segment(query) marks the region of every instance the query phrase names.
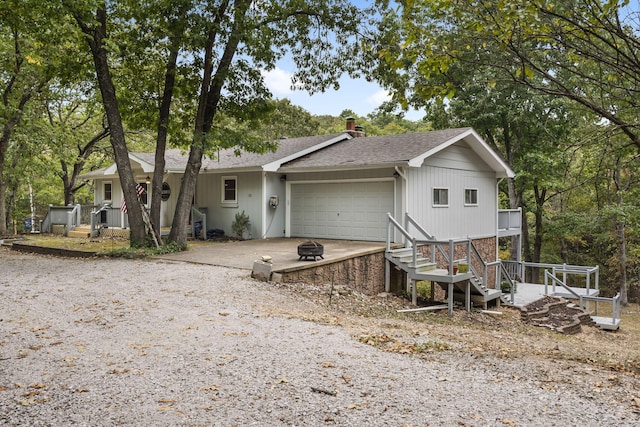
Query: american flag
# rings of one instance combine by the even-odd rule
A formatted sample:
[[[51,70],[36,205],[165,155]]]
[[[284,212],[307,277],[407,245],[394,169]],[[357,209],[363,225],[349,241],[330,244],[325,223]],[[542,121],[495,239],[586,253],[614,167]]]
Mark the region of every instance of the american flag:
[[[136,192],[138,196],[138,197],[145,193],[146,191],[142,185],[138,183],[137,185],[136,183]],[[121,212],[126,213],[128,212],[126,204],[126,201],[123,194],[123,197],[121,207]]]

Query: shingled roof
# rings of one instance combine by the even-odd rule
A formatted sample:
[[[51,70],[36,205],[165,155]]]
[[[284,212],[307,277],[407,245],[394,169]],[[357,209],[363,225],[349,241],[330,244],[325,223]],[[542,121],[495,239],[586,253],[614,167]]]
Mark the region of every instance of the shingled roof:
[[[287,163],[282,167],[293,168],[317,168],[341,166],[362,166],[407,165],[409,161],[437,148],[461,135],[469,132],[472,128],[461,128],[419,133],[355,138],[325,148]]]
[[[260,154],[243,151],[237,156],[234,149],[222,149],[214,157],[204,156],[202,163],[201,171],[232,169],[248,169],[261,168],[272,163],[287,160],[292,156],[296,156],[314,149],[319,149],[330,143],[350,138],[344,133],[331,134],[279,140],[277,151]],[[188,153],[178,149],[170,149],[165,152],[166,170],[171,171],[184,171],[188,158]],[[132,153],[132,157],[152,165],[154,164],[154,153]]]
[[[420,167],[426,158],[462,140],[501,177],[515,176],[512,171],[472,128],[457,128],[421,133],[353,138],[348,132],[280,140],[276,151],[262,154],[243,152],[237,156],[234,149],[222,149],[216,156],[203,158],[201,172],[210,171],[242,170],[287,171],[302,171],[306,169],[338,169],[401,166]],[[165,169],[170,172],[184,172],[189,153],[176,149],[170,149],[165,154],[166,165]],[[154,153],[131,153],[130,158],[140,164],[145,172],[153,172]],[[83,179],[104,177],[116,173],[115,165],[83,175]]]

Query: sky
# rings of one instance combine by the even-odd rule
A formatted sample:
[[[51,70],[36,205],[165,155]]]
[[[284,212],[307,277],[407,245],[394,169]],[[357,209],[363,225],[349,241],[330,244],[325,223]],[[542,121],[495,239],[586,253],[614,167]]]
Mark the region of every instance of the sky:
[[[343,110],[350,109],[359,116],[364,117],[371,113],[385,101],[390,100],[390,94],[375,82],[368,82],[364,78],[353,79],[345,74],[339,81],[340,87],[339,91],[331,90],[311,95],[304,91],[291,89],[291,77],[295,69],[292,62],[286,58],[278,62],[274,70],[267,72],[263,72],[263,77],[269,89],[276,99],[289,99],[294,105],[298,105],[314,115],[326,115],[339,116]],[[405,113],[405,118],[416,121],[421,120],[424,114],[418,111],[412,110]],[[371,6],[373,0],[351,0],[351,2],[361,8]]]
[[[277,99],[289,99],[294,105],[298,105],[314,115],[325,115],[339,116],[343,110],[350,109],[358,115],[364,117],[371,113],[385,101],[390,99],[390,94],[375,82],[369,82],[364,79],[353,79],[345,74],[340,80],[340,87],[338,91],[332,90],[311,95],[303,91],[292,91],[291,86],[291,77],[293,73],[293,67],[282,60],[274,70],[262,73],[268,88]],[[405,114],[405,118],[412,120],[419,120],[425,115],[417,111],[410,111]]]

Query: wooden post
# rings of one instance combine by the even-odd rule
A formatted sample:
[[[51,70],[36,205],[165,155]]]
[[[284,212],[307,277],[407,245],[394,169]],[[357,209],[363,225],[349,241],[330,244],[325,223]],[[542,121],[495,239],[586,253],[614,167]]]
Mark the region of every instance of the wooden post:
[[[471,306],[470,287],[470,283],[467,279],[466,283],[465,300],[466,311],[469,312],[471,311]]]
[[[385,292],[388,293],[390,292],[390,268],[391,270],[390,262],[389,260],[385,258]]]

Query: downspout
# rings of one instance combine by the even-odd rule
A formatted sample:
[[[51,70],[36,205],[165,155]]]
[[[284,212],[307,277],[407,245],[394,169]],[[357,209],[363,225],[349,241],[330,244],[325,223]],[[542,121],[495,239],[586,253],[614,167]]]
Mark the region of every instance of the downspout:
[[[398,176],[402,178],[401,187],[401,217],[403,217],[398,220],[402,223],[404,223],[405,217],[407,212],[408,198],[408,193],[407,176],[403,170],[397,166],[394,167],[395,172]],[[397,218],[395,211],[394,213],[394,217]],[[394,241],[396,241],[396,236],[394,236]],[[394,207],[395,209],[395,202]]]
[[[260,205],[261,215],[261,230],[260,235],[262,239],[266,238],[267,230],[267,208],[268,204],[267,201],[267,181],[268,183],[267,177],[268,173],[263,171],[262,176],[262,182],[261,201]]]
[[[498,210],[496,217],[495,230],[496,240],[495,255],[497,261],[499,258],[498,253],[499,255],[499,204],[498,206],[499,200],[499,187],[500,183],[505,179],[503,178],[499,178],[496,184],[496,189],[495,193],[496,197],[496,209]]]

